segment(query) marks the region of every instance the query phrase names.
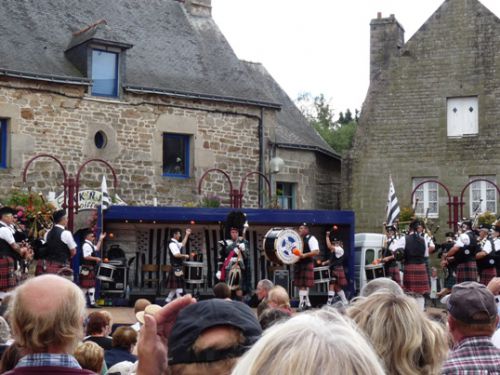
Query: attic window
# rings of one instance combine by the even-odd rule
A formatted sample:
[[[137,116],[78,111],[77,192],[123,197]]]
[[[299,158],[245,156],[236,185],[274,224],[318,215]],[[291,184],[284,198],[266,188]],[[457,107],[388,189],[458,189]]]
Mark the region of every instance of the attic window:
[[[478,97],[456,97],[456,98],[447,98],[447,131],[448,137],[460,137],[478,135]]]
[[[111,97],[118,97],[118,55],[117,53],[94,49],[92,52],[92,79],[93,83],[92,90],[92,95]]]

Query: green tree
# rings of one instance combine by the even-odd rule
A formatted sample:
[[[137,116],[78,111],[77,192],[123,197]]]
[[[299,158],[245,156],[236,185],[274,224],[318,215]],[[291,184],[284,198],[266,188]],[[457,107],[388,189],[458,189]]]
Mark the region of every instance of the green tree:
[[[352,146],[352,142],[356,131],[358,112],[357,108],[355,111],[355,118],[352,117],[352,113],[349,108],[344,113],[340,112],[338,121],[334,121],[334,111],[330,103],[323,94],[314,97],[309,93],[302,93],[297,99],[297,103],[299,108],[309,122],[318,132],[322,137],[334,150],[342,155]]]

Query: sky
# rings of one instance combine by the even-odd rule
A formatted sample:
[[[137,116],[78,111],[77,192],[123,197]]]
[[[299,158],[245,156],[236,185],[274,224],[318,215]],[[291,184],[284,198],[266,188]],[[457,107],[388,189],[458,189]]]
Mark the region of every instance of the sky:
[[[354,113],[354,109],[360,109],[366,94],[369,82],[369,52],[370,22],[380,11],[383,18],[393,14],[405,30],[405,43],[444,1],[442,0],[212,0],[212,14],[215,21],[239,58],[244,60],[262,63],[274,78],[293,100],[301,93],[307,92],[313,95],[324,94],[333,108],[336,116],[348,108]],[[480,0],[485,6],[500,17],[500,0]]]

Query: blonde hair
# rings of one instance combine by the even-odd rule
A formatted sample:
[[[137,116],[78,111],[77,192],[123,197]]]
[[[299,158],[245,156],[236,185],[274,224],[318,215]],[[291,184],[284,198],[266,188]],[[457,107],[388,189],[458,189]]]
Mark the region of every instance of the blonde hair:
[[[326,373],[349,375],[361,374],[366,375],[385,375],[382,365],[370,345],[357,330],[355,324],[335,310],[331,309],[299,314],[282,323],[278,323],[269,328],[257,342],[241,359],[233,371],[233,375],[281,375],[295,374],[308,375]]]
[[[448,349],[446,335],[443,329],[439,324],[428,319],[418,306],[415,300],[407,296],[382,291],[357,300],[348,308],[347,313],[357,324],[359,328],[365,332],[379,356],[384,360],[388,374],[402,374],[406,375],[429,374],[436,374],[440,373],[441,366],[447,354]]]
[[[96,373],[100,373],[101,372],[104,360],[104,349],[94,342],[88,341],[79,344],[75,350],[74,356],[83,369],[87,369]]]
[[[14,296],[10,304],[10,315],[13,334],[18,345],[29,353],[47,352],[49,348],[61,350],[70,354],[83,337],[83,321],[85,314],[85,300],[82,291],[72,282],[59,276],[47,274],[30,279],[16,289]]]
[[[277,308],[281,307],[285,307],[289,308],[290,306],[290,300],[289,296],[287,292],[283,287],[278,285],[279,286],[275,286],[269,290],[268,296],[267,298],[268,304],[271,307]],[[276,306],[271,306],[270,303],[274,304]]]

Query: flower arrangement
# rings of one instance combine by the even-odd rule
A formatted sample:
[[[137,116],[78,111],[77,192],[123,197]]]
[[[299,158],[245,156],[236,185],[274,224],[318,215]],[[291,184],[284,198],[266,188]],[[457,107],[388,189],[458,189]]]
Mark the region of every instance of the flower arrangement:
[[[221,203],[221,199],[218,195],[211,193],[204,195],[201,199],[199,207],[213,208],[217,208],[220,207]]]

